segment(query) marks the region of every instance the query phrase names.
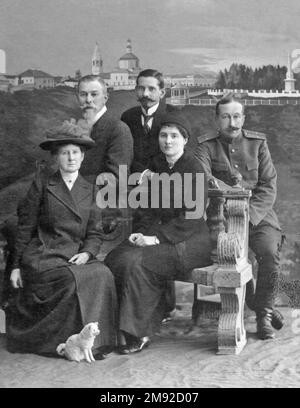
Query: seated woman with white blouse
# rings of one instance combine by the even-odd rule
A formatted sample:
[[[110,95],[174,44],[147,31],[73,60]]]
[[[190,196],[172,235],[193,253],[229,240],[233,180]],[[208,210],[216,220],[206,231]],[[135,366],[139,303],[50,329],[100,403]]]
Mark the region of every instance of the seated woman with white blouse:
[[[15,302],[7,309],[7,340],[8,350],[12,352],[24,352],[51,355],[55,355],[58,344],[65,342],[69,336],[79,332],[88,322],[99,322],[100,335],[96,337],[94,345],[94,354],[102,359],[107,352],[112,350],[116,343],[116,323],[117,303],[114,280],[109,268],[96,259],[102,242],[101,213],[95,202],[95,186],[89,183],[79,173],[86,149],[93,148],[95,143],[88,135],[88,129],[73,122],[67,122],[47,132],[47,139],[40,144],[41,148],[50,151],[57,167],[57,171],[38,172],[26,196],[20,203],[18,209],[18,228],[10,281],[16,291]]]

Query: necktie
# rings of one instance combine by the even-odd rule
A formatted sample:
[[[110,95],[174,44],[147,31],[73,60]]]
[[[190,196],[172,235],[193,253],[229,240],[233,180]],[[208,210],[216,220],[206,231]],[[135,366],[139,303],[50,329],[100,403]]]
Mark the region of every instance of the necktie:
[[[153,118],[153,115],[147,115],[143,114],[144,122],[144,126],[143,124],[144,131],[148,134],[149,134],[151,129],[149,123],[150,119]]]

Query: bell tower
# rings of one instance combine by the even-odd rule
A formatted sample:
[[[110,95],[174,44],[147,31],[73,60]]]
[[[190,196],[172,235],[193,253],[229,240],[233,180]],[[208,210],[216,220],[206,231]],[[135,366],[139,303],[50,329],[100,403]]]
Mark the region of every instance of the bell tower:
[[[101,57],[99,46],[97,42],[96,43],[92,58],[92,74],[94,75],[98,75],[102,73],[103,73],[103,61]]]
[[[131,39],[128,39],[127,41],[126,52],[128,53],[132,53],[132,48]]]

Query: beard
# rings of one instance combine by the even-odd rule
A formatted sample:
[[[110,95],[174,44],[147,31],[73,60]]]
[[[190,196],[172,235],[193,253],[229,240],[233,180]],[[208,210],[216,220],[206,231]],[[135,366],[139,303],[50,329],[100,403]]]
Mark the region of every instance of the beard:
[[[88,124],[92,124],[97,113],[93,108],[84,108],[83,111],[83,117],[87,122]]]

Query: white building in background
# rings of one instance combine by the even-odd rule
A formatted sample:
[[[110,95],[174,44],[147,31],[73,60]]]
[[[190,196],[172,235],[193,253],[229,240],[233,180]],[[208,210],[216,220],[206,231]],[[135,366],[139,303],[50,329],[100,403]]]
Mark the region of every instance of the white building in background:
[[[126,52],[118,61],[118,67],[120,70],[124,69],[129,71],[130,72],[138,72],[141,70],[140,66],[139,59],[136,55],[132,53],[132,46],[131,41],[129,38],[127,41]]]
[[[105,82],[107,86],[112,88],[115,90],[131,90],[135,89],[137,76],[142,70],[139,59],[133,52],[131,39],[128,39],[126,45],[126,53],[119,58],[117,62],[117,67],[110,72],[103,72],[103,62],[98,44],[96,44],[92,58],[91,74],[100,75]],[[186,74],[178,75],[164,75],[165,83],[166,88],[176,85],[192,87],[212,87],[215,82],[216,78],[210,75],[195,74],[185,75]]]
[[[165,85],[168,87],[176,86],[179,87],[185,87],[183,86],[190,87],[212,87],[216,81],[216,77],[211,75],[210,76],[199,74],[181,74],[183,75],[177,74],[169,75],[164,76],[165,80]]]
[[[19,84],[19,76],[17,75],[10,75],[6,74],[5,76],[7,80],[8,80],[10,85],[14,86],[18,86]]]
[[[8,80],[5,76],[0,74],[0,91],[4,92],[8,92],[10,88],[10,85]]]
[[[119,58],[118,63],[118,67],[110,73],[110,86],[115,90],[123,90],[121,89],[131,90],[135,88],[136,84],[136,79],[138,75],[141,70],[139,59],[136,55],[132,53],[132,47],[131,40],[128,38],[126,48],[126,53]]]
[[[0,49],[0,74],[5,74],[6,72],[6,54],[4,50]]]
[[[8,92],[10,87],[10,84],[7,78],[6,77],[6,54],[4,50],[0,49],[0,91],[4,92]]]
[[[28,69],[19,75],[20,79],[20,84],[21,84],[29,88],[35,88],[39,89],[44,88],[53,88],[55,84],[54,81],[54,77],[51,75],[40,70],[32,69]]]
[[[78,80],[74,78],[68,77],[66,78],[62,78],[60,82],[55,85],[59,87],[64,86],[74,88],[76,88],[78,84]]]
[[[136,79],[140,71],[141,71],[139,59],[136,55],[132,53],[132,44],[130,39],[128,38],[126,48],[126,53],[119,58],[117,67],[110,72],[103,73],[103,62],[99,48],[98,44],[96,44],[92,58],[92,62],[91,73],[94,75],[100,75],[105,82],[107,86],[112,88],[115,90],[131,90],[135,88],[136,83]]]
[[[300,91],[298,90],[289,91],[283,90],[284,91],[274,90],[269,90],[271,91],[265,90],[254,90],[252,91],[240,89],[208,89],[207,94],[211,96],[217,97],[221,97],[225,94],[228,93],[232,93],[236,94],[240,97],[248,96],[263,99],[276,98],[285,97],[296,98],[300,98]]]

